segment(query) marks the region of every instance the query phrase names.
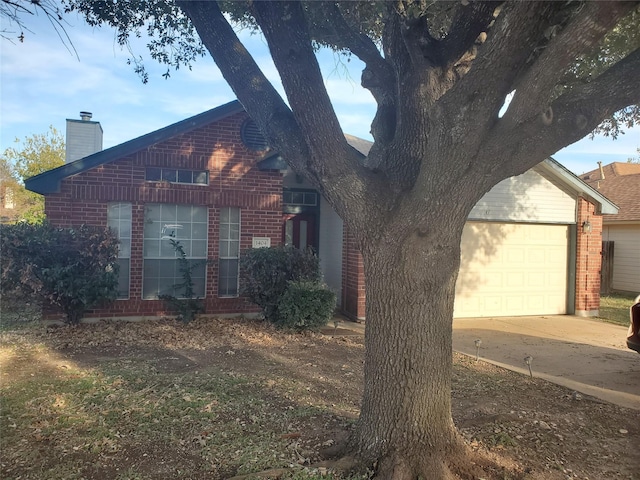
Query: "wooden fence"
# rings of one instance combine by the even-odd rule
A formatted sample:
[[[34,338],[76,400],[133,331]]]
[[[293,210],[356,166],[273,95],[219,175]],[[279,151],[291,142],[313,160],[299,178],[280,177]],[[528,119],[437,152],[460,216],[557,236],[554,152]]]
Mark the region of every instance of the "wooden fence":
[[[614,241],[602,241],[602,260],[601,271],[600,294],[610,294],[613,286],[614,248]]]

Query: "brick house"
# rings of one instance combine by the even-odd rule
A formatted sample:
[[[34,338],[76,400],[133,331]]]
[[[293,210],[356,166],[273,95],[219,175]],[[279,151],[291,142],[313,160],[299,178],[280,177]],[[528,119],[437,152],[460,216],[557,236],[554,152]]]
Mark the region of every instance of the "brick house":
[[[250,314],[257,310],[238,294],[238,266],[241,252],[253,246],[291,244],[297,247],[312,246],[317,250],[325,281],[338,295],[338,306],[349,318],[365,318],[365,294],[364,269],[352,235],[326,201],[301,178],[290,171],[277,152],[270,151],[259,131],[237,100],[109,149],[101,150],[101,126],[87,118],[67,121],[67,149],[75,152],[65,165],[28,179],[27,189],[45,195],[45,211],[50,222],[63,226],[86,224],[112,227],[120,236],[120,298],[110,305],[87,313],[90,318],[158,316],[168,313],[157,295],[170,292],[180,279],[171,238],[179,240],[194,268],[195,292],[204,299],[207,314]],[[616,206],[550,158],[524,174],[499,183],[477,204],[470,216],[462,241],[462,265],[457,287],[455,313],[457,317],[575,313],[594,316],[599,308],[600,245],[603,213],[616,213]],[[348,142],[365,157],[371,143],[346,135]]]
[[[616,204],[619,208],[618,214],[603,217],[603,248],[607,248],[608,256],[606,260],[609,264],[606,270],[610,276],[604,282],[607,289],[629,292],[637,295],[640,291],[640,163],[629,163],[615,162],[604,166],[600,163],[599,168],[583,174],[580,178]]]

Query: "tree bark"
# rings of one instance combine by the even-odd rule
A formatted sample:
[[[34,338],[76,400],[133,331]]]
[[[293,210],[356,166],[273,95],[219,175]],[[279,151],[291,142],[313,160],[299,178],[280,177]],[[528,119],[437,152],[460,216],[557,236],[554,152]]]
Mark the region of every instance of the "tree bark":
[[[460,255],[460,242],[464,221],[451,222],[434,212],[429,221],[429,234],[413,230],[401,239],[393,229],[389,229],[374,241],[363,238],[361,247],[364,261],[367,293],[367,316],[364,396],[357,432],[352,440],[352,446],[359,458],[370,464],[377,463],[377,478],[400,480],[418,478],[443,479],[452,477],[451,470],[465,460],[466,449],[453,424],[451,413],[452,328],[454,294]]]

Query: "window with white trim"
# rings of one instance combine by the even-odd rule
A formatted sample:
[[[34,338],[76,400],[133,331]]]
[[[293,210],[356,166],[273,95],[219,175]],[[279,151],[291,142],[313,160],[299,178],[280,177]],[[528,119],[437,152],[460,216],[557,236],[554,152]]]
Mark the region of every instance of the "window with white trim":
[[[163,181],[173,183],[201,185],[208,185],[209,181],[209,172],[205,170],[190,170],[171,168],[147,167],[145,170],[145,181]]]
[[[129,299],[130,275],[131,240],[132,210],[132,203],[109,203],[107,207],[107,226],[115,233],[119,240],[118,253],[119,276],[118,283],[118,299]]]
[[[238,296],[239,270],[240,242],[240,209],[236,207],[224,207],[220,209],[219,258],[218,289],[218,295],[221,297],[233,297]]]
[[[161,295],[172,295],[179,298],[185,294],[179,286],[183,281],[178,259],[180,255],[171,243],[172,239],[178,242],[183,249],[192,268],[191,274],[194,285],[194,296],[205,297],[205,291],[208,225],[208,207],[200,206],[165,204],[147,204],[145,211],[143,255],[143,299],[154,299]]]
[[[283,193],[283,202],[285,205],[310,206],[318,206],[318,193],[313,191],[306,191],[288,190],[284,190]]]

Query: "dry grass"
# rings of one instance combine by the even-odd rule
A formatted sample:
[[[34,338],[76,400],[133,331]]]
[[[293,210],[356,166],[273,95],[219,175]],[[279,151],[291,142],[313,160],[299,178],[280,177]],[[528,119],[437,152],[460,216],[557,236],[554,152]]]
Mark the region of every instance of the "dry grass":
[[[36,323],[4,327],[0,344],[1,399],[0,432],[0,477],[4,479],[222,479],[274,469],[272,477],[306,480],[345,478],[313,467],[322,459],[322,449],[347,437],[358,415],[362,381],[363,346],[361,337],[334,337],[317,334],[297,335],[280,333],[265,324],[239,320],[202,319],[185,326],[171,321],[128,323],[109,322],[75,327],[46,327]],[[454,359],[453,396],[454,420],[473,450],[487,451],[506,469],[486,475],[488,479],[564,480],[568,478],[632,479],[637,472],[640,431],[638,413],[571,393],[563,388],[457,355]],[[366,474],[347,478],[366,479]]]

